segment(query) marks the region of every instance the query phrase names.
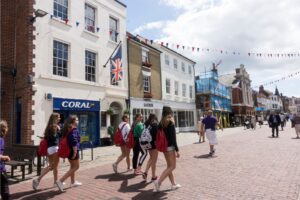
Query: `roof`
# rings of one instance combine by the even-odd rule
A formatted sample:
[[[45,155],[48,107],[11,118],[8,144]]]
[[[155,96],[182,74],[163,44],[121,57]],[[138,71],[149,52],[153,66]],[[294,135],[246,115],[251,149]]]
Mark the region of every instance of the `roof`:
[[[163,53],[158,49],[156,48],[151,45],[150,45],[147,43],[146,43],[135,36],[129,32],[127,32],[127,36],[128,36],[131,38],[129,39],[138,43],[148,47],[153,50],[158,51],[156,52]]]
[[[115,0],[115,2],[116,2],[123,6],[123,7],[127,8],[127,6],[125,4],[118,0]]]

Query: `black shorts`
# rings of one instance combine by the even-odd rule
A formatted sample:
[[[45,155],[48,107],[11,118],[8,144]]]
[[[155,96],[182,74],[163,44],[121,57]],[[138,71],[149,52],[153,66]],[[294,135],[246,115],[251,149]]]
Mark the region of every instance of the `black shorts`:
[[[79,158],[79,150],[77,150],[77,154],[76,154],[75,158],[73,158],[74,152],[72,148],[71,151],[68,157],[68,159],[73,160],[78,160]]]

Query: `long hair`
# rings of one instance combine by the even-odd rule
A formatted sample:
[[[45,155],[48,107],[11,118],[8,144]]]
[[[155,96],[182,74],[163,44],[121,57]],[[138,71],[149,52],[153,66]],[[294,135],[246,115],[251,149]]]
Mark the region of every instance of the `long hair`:
[[[134,121],[132,125],[133,127],[137,124],[136,121],[141,115],[142,117],[142,114],[141,113],[137,113],[135,116]]]
[[[148,118],[145,123],[144,123],[146,127],[153,123],[153,122],[158,121],[157,116],[155,114],[151,113],[150,113],[148,117]]]
[[[57,132],[57,127],[58,123],[57,119],[61,116],[59,115],[61,114],[53,112],[55,113],[52,113],[48,121],[47,126],[44,132],[44,137],[47,137],[55,135]]]
[[[62,133],[63,137],[66,137],[69,132],[72,128],[72,126],[78,118],[76,115],[71,115],[64,121],[64,125],[62,129]]]
[[[4,120],[0,120],[0,137],[3,137],[7,134],[8,130],[8,125],[6,121]]]
[[[169,120],[168,115],[164,115],[166,116],[162,116],[160,123],[160,124],[162,127],[163,128],[169,127],[167,126],[170,124],[175,124],[175,121],[173,117],[170,119]]]

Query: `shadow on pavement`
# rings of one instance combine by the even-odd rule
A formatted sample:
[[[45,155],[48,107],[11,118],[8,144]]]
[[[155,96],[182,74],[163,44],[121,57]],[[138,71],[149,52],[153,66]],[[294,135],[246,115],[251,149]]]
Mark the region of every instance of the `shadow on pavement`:
[[[134,192],[139,191],[144,188],[148,185],[152,183],[144,181],[134,184],[130,185],[128,185],[128,181],[127,179],[123,181],[121,185],[119,190],[117,191],[121,192],[125,192],[123,193],[130,192]]]
[[[168,199],[166,195],[167,195],[167,192],[166,191],[154,192],[152,191],[154,190],[146,190],[148,191],[143,191],[136,195],[137,196],[132,197],[132,200],[141,200],[139,199],[148,200],[159,200]]]
[[[41,192],[41,190],[35,191],[31,190],[30,191],[22,192],[11,194],[11,199],[19,199],[19,198],[23,200],[43,199],[48,199],[56,196],[61,194],[61,192],[57,190],[55,191],[48,191],[42,190],[45,192]],[[21,198],[22,197],[24,198]]]
[[[113,174],[109,174],[99,175],[94,178],[97,179],[108,179],[108,181],[123,181],[125,179],[130,179],[135,177],[138,175],[132,174],[125,175],[123,174],[117,174],[111,173]]]
[[[293,139],[300,139],[300,138],[294,137],[290,138]]]
[[[200,159],[204,159],[213,158],[217,156],[212,156],[209,154],[202,154],[204,155],[194,156],[194,158]]]

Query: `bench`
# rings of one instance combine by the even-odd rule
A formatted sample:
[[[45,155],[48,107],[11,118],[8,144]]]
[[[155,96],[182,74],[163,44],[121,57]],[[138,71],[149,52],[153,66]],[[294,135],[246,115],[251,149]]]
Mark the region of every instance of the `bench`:
[[[38,146],[28,145],[13,144],[12,146],[8,147],[5,148],[5,155],[9,155],[11,160],[11,161],[5,163],[5,165],[7,165],[11,167],[11,174],[10,174],[13,179],[14,175],[14,170],[18,168],[16,167],[21,167],[22,176],[22,180],[26,179],[25,178],[25,167],[28,166],[28,173],[31,174],[33,170],[33,164],[36,157],[38,158],[37,171],[37,175],[39,175],[41,171],[41,160],[40,156],[37,155],[37,152]]]

